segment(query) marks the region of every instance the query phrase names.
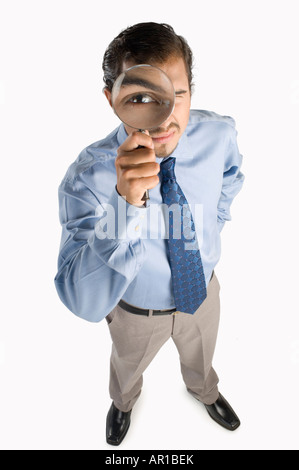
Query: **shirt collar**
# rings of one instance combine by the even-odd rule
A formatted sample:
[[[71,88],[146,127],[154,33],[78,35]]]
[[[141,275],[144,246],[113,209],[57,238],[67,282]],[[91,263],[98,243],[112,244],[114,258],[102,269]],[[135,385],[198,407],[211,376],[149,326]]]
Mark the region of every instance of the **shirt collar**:
[[[187,134],[187,130],[185,130],[179,141],[177,146],[174,150],[169,156],[169,157],[173,157],[179,160],[193,159],[193,152],[190,144],[190,140]],[[117,138],[119,146],[120,144],[121,146],[128,136],[128,135],[123,124],[121,124],[118,129],[117,134]],[[158,160],[161,161],[161,159]]]

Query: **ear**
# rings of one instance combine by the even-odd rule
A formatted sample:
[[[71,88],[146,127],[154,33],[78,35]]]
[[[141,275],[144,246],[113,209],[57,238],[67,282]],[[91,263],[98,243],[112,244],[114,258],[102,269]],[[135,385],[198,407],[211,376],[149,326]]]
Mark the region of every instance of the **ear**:
[[[103,92],[105,95],[111,107],[112,107],[111,92],[106,86],[103,90]]]

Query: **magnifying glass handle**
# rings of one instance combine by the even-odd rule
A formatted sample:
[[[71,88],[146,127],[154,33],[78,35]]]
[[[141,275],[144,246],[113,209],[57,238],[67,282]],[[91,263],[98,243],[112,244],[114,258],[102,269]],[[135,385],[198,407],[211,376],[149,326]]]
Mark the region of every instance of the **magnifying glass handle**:
[[[149,195],[149,191],[147,190],[146,190],[142,198],[142,201],[146,201],[150,199]]]
[[[141,200],[144,201],[146,201],[150,199],[149,195],[149,191],[147,190],[146,190]],[[139,129],[139,132],[146,133],[145,130]],[[137,147],[140,148],[142,148],[142,146]]]

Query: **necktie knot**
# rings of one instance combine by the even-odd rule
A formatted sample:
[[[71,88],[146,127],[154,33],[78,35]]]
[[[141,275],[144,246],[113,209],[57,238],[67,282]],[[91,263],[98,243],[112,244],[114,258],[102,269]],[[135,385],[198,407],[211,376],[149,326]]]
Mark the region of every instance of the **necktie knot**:
[[[174,171],[175,163],[175,158],[173,157],[171,157],[161,163],[160,167],[162,174],[163,180],[165,181],[169,179],[173,179],[174,180],[176,179]]]

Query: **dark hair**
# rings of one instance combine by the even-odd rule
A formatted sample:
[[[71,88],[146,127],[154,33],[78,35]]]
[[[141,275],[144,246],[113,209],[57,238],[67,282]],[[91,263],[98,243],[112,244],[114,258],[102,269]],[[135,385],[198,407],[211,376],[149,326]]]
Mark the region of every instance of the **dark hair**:
[[[193,54],[187,42],[182,36],[178,36],[170,25],[149,22],[147,23],[140,23],[123,30],[109,45],[104,55],[102,66],[104,73],[103,79],[106,87],[111,91],[116,78],[122,73],[123,62],[131,60],[134,64],[153,63],[161,64],[173,57],[182,57],[185,63],[190,89],[192,89],[192,82],[193,76],[192,72],[193,62]]]

